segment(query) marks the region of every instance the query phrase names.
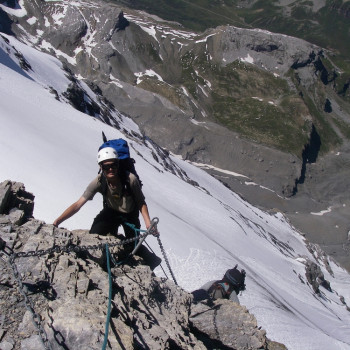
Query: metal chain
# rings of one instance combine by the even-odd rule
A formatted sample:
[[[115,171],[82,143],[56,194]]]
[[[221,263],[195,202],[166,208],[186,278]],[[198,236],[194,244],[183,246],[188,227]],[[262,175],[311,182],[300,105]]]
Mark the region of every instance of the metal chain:
[[[15,254],[11,255],[9,259],[9,263],[12,269],[13,273],[14,276],[17,282],[19,291],[23,297],[27,310],[29,310],[32,315],[32,318],[33,322],[39,333],[41,341],[45,349],[52,350],[52,348],[47,336],[46,332],[42,325],[40,315],[39,315],[34,311],[34,307],[32,303],[26,294],[21,278],[19,275],[16,264],[14,263],[14,259],[15,259],[14,255]]]
[[[159,235],[156,236],[161,250],[164,258],[166,262],[168,268],[174,281],[177,286],[178,284],[176,280],[175,277],[171,268],[166,254],[164,248],[160,239]]]
[[[32,257],[38,257],[46,255],[49,255],[53,253],[62,253],[79,252],[89,250],[93,250],[104,249],[105,243],[101,243],[101,244],[89,246],[80,246],[71,244],[64,246],[56,246],[45,250],[41,250],[24,252],[12,253],[13,259],[19,258]],[[109,244],[110,247],[120,246],[128,244],[133,242],[142,238],[146,235],[146,233],[142,233],[136,237],[126,239],[122,241]]]

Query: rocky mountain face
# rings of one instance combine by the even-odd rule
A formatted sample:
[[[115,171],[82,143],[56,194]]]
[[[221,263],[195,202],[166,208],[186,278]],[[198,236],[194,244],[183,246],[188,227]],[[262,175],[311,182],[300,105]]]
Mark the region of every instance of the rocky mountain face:
[[[342,72],[332,61],[332,55],[326,50],[299,39],[256,29],[243,29],[230,26],[222,26],[199,33],[188,32],[177,23],[166,21],[146,13],[103,2],[89,1],[71,1],[13,0],[0,2],[0,30],[55,56],[64,62],[71,84],[63,95],[52,89],[57,99],[70,102],[74,107],[109,124],[117,126],[107,112],[112,109],[128,115],[139,125],[143,133],[168,150],[190,161],[207,166],[208,171],[251,202],[264,208],[283,210],[296,226],[305,231],[310,230],[311,239],[324,243],[323,235],[328,235],[337,227],[335,240],[342,263],[347,263],[349,251],[342,248],[347,239],[349,213],[344,209],[350,204],[346,195],[350,176],[349,142],[350,126],[349,82],[342,80]],[[326,227],[309,215],[311,211],[318,212],[328,208],[336,210]],[[82,82],[101,97],[98,102],[87,99]],[[253,191],[245,183],[262,185]],[[329,254],[335,250],[326,243]],[[224,174],[216,168],[227,170]]]
[[[267,339],[265,331],[259,327],[255,318],[245,307],[224,299],[193,303],[193,296],[169,280],[155,276],[139,257],[133,256],[124,264],[120,264],[118,256],[123,249],[120,238],[112,236],[100,236],[81,230],[71,232],[65,229],[58,229],[32,217],[34,196],[26,191],[23,184],[9,181],[0,184],[0,267],[2,272],[0,278],[0,348],[5,350],[20,349],[100,349],[104,343],[106,349],[206,349],[210,348],[231,349],[265,349],[284,350],[285,346]],[[112,268],[108,269],[106,243],[113,258],[110,262]],[[110,312],[108,306],[111,301]]]
[[[18,3],[14,0],[13,7],[21,8],[23,16],[16,18],[10,29],[2,29],[62,59],[73,73],[91,84],[119,110],[133,117],[148,136],[156,140],[162,146],[192,161],[208,164],[233,171],[237,171],[278,192],[289,196],[293,194],[296,180],[300,177],[302,165],[302,152],[310,137],[312,125],[317,123],[300,94],[294,80],[287,76],[293,68],[299,77],[298,83],[308,87],[318,82],[314,66],[322,57],[321,49],[299,39],[257,30],[249,30],[230,27],[219,27],[200,34],[187,32],[171,24],[145,14],[130,12],[124,15],[120,7],[92,1],[71,4],[63,2],[25,1]],[[78,94],[73,81],[69,92],[74,104]],[[2,17],[12,22],[14,17],[2,12]],[[320,69],[328,80],[328,73]],[[251,141],[261,141],[262,145]]]

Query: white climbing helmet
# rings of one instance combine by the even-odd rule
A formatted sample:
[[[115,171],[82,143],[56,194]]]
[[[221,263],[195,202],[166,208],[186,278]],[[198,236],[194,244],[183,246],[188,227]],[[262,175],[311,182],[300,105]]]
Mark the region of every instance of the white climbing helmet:
[[[98,152],[97,159],[98,164],[106,160],[114,159],[118,159],[118,155],[116,150],[114,148],[110,147],[107,147],[103,148]]]

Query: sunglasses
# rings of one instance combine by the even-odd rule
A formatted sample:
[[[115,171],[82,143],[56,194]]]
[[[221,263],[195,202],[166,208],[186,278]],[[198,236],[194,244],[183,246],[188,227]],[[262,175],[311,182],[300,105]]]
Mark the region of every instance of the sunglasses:
[[[102,170],[107,171],[111,169],[114,170],[118,169],[118,165],[115,161],[114,163],[108,164],[102,164],[101,166]]]

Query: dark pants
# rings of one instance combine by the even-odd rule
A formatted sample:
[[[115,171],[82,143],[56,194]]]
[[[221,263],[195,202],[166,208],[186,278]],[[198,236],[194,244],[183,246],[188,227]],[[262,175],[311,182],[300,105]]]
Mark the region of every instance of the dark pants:
[[[91,228],[89,232],[92,233],[102,235],[107,235],[108,233],[117,236],[119,226],[122,226],[124,230],[126,239],[133,238],[137,235],[134,229],[130,227],[127,223],[134,225],[136,229],[140,229],[139,213],[137,209],[130,213],[121,213],[114,210],[110,208],[104,208],[95,218],[92,224]],[[145,246],[141,245],[136,254],[144,259],[146,264],[150,266],[152,270],[161,263],[161,259],[152,252],[149,251]],[[127,254],[131,253],[135,246],[136,246],[137,242],[127,243],[124,247],[126,255]]]
[[[122,226],[124,230],[126,238],[135,238],[135,230],[125,223],[134,224],[136,229],[140,229],[139,213],[137,209],[130,213],[121,213],[114,210],[110,208],[104,208],[95,218],[90,229],[90,233],[105,235],[109,234],[116,235],[118,231],[119,226]]]

